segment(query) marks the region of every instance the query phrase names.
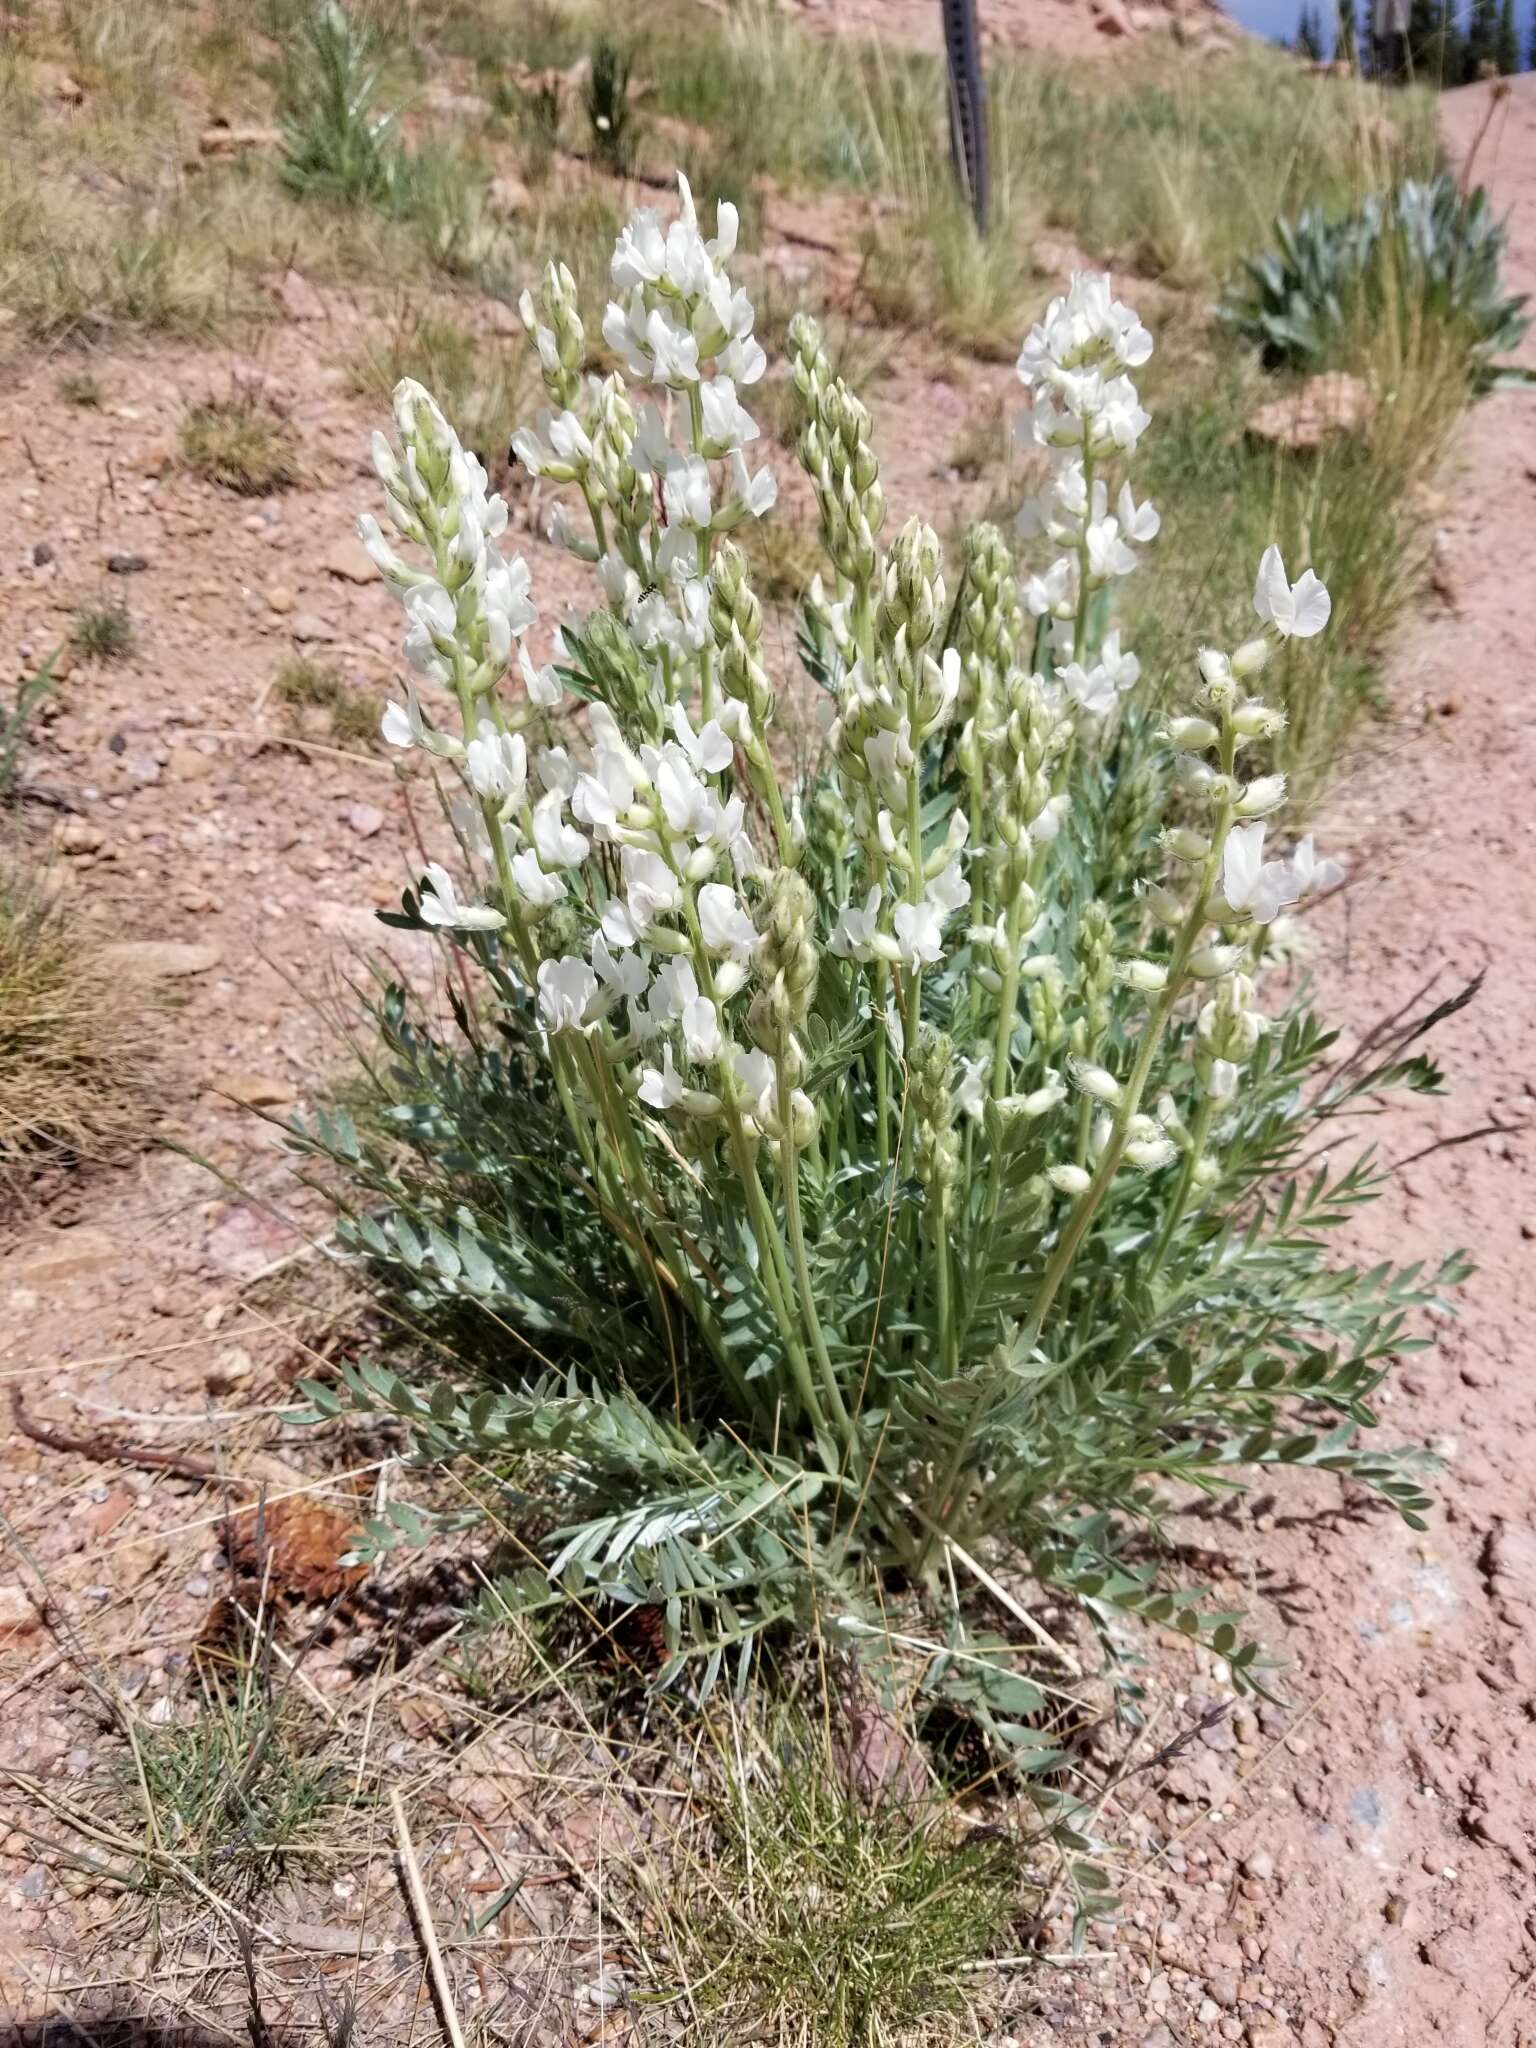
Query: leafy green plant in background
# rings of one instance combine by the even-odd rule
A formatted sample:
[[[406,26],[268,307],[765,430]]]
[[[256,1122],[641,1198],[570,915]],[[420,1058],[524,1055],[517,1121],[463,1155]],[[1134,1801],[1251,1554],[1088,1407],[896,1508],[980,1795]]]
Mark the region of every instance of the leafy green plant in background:
[[[1371,195],[1354,213],[1334,217],[1315,207],[1276,224],[1276,246],[1243,264],[1248,288],[1224,309],[1236,331],[1261,346],[1267,367],[1315,371],[1336,363],[1359,325],[1392,317],[1400,324],[1442,322],[1462,335],[1472,381],[1477,389],[1489,389],[1499,375],[1494,358],[1515,348],[1526,333],[1525,298],[1505,292],[1499,270],[1507,232],[1493,217],[1484,188],[1464,195],[1447,173],[1430,181],[1408,180],[1384,194]]]
[[[307,20],[287,76],[283,117],[284,178],[299,192],[351,203],[384,203],[392,196],[400,174],[401,158],[397,142],[398,114],[380,109],[383,75],[366,32],[336,0],[327,0]]]
[[[54,672],[59,650],[55,650],[35,669],[21,678],[9,708],[0,707],[0,802],[14,792],[18,779],[22,750],[31,720],[41,703],[54,693],[56,686]]]
[[[623,175],[633,167],[636,145],[636,126],[630,100],[632,61],[629,52],[605,37],[593,44],[585,102],[596,157],[610,171]]]
[[[388,922],[439,933],[457,959],[456,1029],[431,1030],[399,991],[382,1005],[385,1118],[318,1117],[294,1142],[340,1171],[344,1242],[454,1336],[454,1364],[424,1384],[371,1362],[309,1389],[318,1411],[393,1414],[426,1461],[462,1458],[531,1509],[543,1563],[508,1589],[514,1606],[643,1605],[661,1617],[664,1681],[745,1680],[765,1638],[806,1629],[887,1670],[893,1604],[926,1654],[921,1682],[959,1703],[1059,1807],[1034,1714],[1044,1697],[996,1657],[974,1611],[1006,1561],[1084,1608],[1113,1650],[1117,1615],[1175,1626],[1225,1659],[1236,1686],[1260,1683],[1257,1646],[1155,1562],[1166,1487],[1228,1492],[1251,1470],[1292,1463],[1350,1475],[1416,1522],[1427,1506],[1412,1458],[1361,1443],[1388,1360],[1415,1345],[1406,1318],[1465,1271],[1331,1268],[1328,1237],[1377,1186],[1370,1163],[1313,1166],[1326,1132],[1371,1091],[1440,1086],[1406,1026],[1364,1071],[1327,1067],[1333,1038],[1300,1002],[1272,1021],[1258,984],[1285,949],[1285,908],[1338,875],[1308,841],[1265,858],[1285,779],[1248,765],[1284,720],[1252,692],[1270,663],[1326,628],[1328,593],[1266,548],[1252,599],[1261,629],[1229,655],[1209,648],[1165,723],[1136,708],[1137,662],[1110,627],[1112,596],[1158,531],[1129,474],[1147,418],[1132,380],[1153,342],[1101,277],[1079,276],[1024,344],[1032,436],[1052,476],[1022,522],[1052,554],[1026,576],[989,528],[946,570],[936,536],[916,521],[888,542],[869,417],[802,318],[790,346],[827,568],[802,611],[801,656],[832,720],[820,758],[785,784],[769,737],[791,710],[733,532],[764,515],[775,491],[746,458],[757,429],[742,401],[767,367],[746,296],[731,280],[732,209],[706,242],[685,183],[680,221],[640,211],[617,240],[604,336],[627,374],[584,378],[588,344],[571,274],[554,264],[522,308],[551,405],[516,453],[586,514],[557,509],[553,534],[599,572],[602,600],[540,668],[525,643],[536,616],[527,567],[498,549],[507,511],[426,391],[407,379],[394,394],[400,452],[374,444],[392,521],[419,559],[399,556],[370,517],[359,530],[408,616],[407,655],[422,685],[387,711],[384,734],[456,783],[456,871],[434,862]],[[586,702],[587,741],[549,715],[565,696]],[[672,415],[634,404],[630,379],[667,397]]]

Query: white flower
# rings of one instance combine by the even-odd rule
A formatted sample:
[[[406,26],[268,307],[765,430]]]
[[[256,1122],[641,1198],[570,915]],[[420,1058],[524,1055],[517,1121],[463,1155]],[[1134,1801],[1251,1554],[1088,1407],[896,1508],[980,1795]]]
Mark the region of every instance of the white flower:
[[[1310,568],[1293,585],[1289,582],[1279,547],[1272,543],[1264,552],[1258,570],[1253,599],[1254,612],[1282,638],[1310,638],[1321,632],[1328,623],[1332,605],[1327,589]]]
[[[668,1110],[678,1105],[687,1093],[685,1083],[675,1071],[671,1046],[664,1043],[662,1051],[662,1067],[645,1066],[641,1071],[638,1093],[642,1101],[659,1110]]]
[[[623,947],[635,945],[645,934],[657,918],[677,908],[682,900],[682,884],[661,856],[653,850],[626,846],[622,853],[623,899],[612,899],[603,912],[602,931],[611,944]]]
[[[545,909],[562,900],[565,894],[565,883],[560,873],[546,874],[540,866],[535,852],[529,847],[512,856],[510,866],[513,882],[521,899],[533,909]]]
[[[690,1059],[700,1063],[712,1062],[720,1058],[723,1042],[718,1014],[714,1002],[706,996],[697,995],[684,1004],[681,1020],[685,1048]]]
[[[881,893],[880,886],[871,887],[861,909],[855,909],[850,903],[841,909],[829,941],[829,948],[834,955],[864,961],[872,958],[873,941],[878,927]]]
[[[1300,897],[1318,889],[1330,888],[1343,881],[1346,871],[1337,859],[1316,856],[1313,837],[1309,834],[1298,843],[1292,854],[1292,869]]]
[[[759,429],[752,417],[739,403],[734,382],[729,376],[719,375],[701,385],[703,437],[702,454],[717,459],[736,452],[759,435]]]
[[[459,904],[452,878],[439,863],[429,863],[425,871],[425,882],[431,893],[423,893],[420,899],[420,914],[423,922],[431,926],[463,930],[492,930],[500,928],[504,922],[503,913],[489,906]]]
[[[992,1065],[991,1057],[984,1053],[962,1062],[960,1074],[953,1091],[954,1108],[959,1113],[977,1120],[982,1116],[988,1093],[988,1079]]]
[[[465,766],[472,786],[480,797],[505,801],[514,809],[522,803],[527,777],[527,750],[522,736],[498,730],[488,718],[479,721],[477,737],[465,747]]]
[[[418,672],[440,682],[447,682],[451,675],[450,664],[456,629],[456,610],[454,601],[440,583],[428,581],[411,590],[404,601],[408,624],[404,644],[405,657]]]
[[[1283,906],[1296,901],[1302,891],[1290,864],[1284,861],[1263,862],[1263,849],[1267,828],[1263,821],[1231,827],[1223,848],[1223,894],[1227,905],[1235,911],[1245,912],[1256,922],[1269,923]]]
[[[1207,1091],[1213,1100],[1220,1102],[1232,1099],[1235,1095],[1239,1078],[1239,1067],[1233,1062],[1219,1058],[1211,1060],[1207,1086]]]
[[[586,837],[563,818],[565,796],[557,789],[548,792],[534,807],[532,818],[532,836],[542,866],[547,870],[577,866],[586,858],[590,844]]]
[[[897,906],[893,919],[894,932],[901,959],[908,968],[937,963],[942,954],[943,912],[939,904],[925,899],[921,904],[902,903]]]
[[[698,997],[699,991],[693,963],[684,956],[666,959],[655,975],[647,1005],[648,1017],[653,1029],[660,1029],[673,1019],[681,1016],[689,1003]]]
[[[535,758],[535,766],[541,786],[547,791],[556,791],[568,798],[573,795],[578,779],[578,772],[567,751],[562,745],[542,748]]]
[[[587,961],[576,955],[566,955],[557,960],[547,959],[540,963],[537,973],[539,1013],[546,1029],[552,1032],[575,1030],[590,1034],[596,1024],[586,1022],[586,1012],[598,992],[598,977]]]
[[[646,995],[649,984],[649,977],[645,962],[639,953],[624,951],[616,956],[610,949],[600,929],[593,937],[591,953],[592,965],[611,1002],[626,1000],[633,1005],[639,1003]]]
[[[1152,541],[1160,531],[1160,514],[1149,501],[1137,507],[1128,481],[1122,485],[1118,495],[1116,508],[1120,531],[1125,539],[1142,544]]]
[[[599,838],[608,839],[614,836],[620,818],[635,802],[635,785],[633,765],[626,752],[614,747],[598,745],[593,753],[593,771],[580,774],[571,798],[572,812],[581,823],[591,826]]]
[[[1088,554],[1089,570],[1092,577],[1101,581],[1130,574],[1138,567],[1138,558],[1121,537],[1118,518],[1111,516],[1087,526],[1084,536]]]
[[[743,966],[749,962],[756,947],[757,934],[751,920],[740,906],[733,888],[729,884],[711,883],[700,889],[698,897],[699,925],[705,947],[711,954],[724,956]]]
[[[491,653],[498,662],[504,664],[510,656],[512,644],[535,622],[538,613],[530,598],[531,575],[521,556],[508,561],[488,551],[480,557],[474,580],[482,603]]]
[[[402,707],[391,700],[387,703],[380,724],[381,735],[390,744],[404,749],[419,746],[436,756],[458,758],[463,752],[460,742],[448,734],[437,732],[426,723],[414,685],[406,679],[406,705]]]
[[[543,706],[549,706],[558,702],[563,694],[563,686],[553,665],[536,666],[531,660],[525,647],[520,643],[518,647],[519,666],[530,701]]]
[[[963,876],[958,856],[953,858],[927,883],[924,898],[937,908],[944,917],[966,907],[970,903],[972,892],[970,884]]]
[[[764,518],[777,501],[777,481],[774,472],[765,466],[750,473],[743,456],[738,449],[729,456],[729,469],[732,497],[730,505],[717,515],[714,523],[717,530],[727,530],[747,517],[757,520]]]

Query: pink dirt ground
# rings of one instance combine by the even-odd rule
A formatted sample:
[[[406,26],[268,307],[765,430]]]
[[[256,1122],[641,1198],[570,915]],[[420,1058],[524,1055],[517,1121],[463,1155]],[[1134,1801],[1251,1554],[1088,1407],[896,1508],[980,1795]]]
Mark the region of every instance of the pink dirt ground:
[[[1028,2043],[1157,2048],[1237,2040],[1256,2048],[1536,2048],[1536,1415],[1523,1318],[1536,1292],[1536,1175],[1527,1123],[1536,1113],[1536,699],[1536,392],[1492,396],[1467,418],[1435,558],[1445,607],[1411,626],[1393,668],[1394,723],[1369,736],[1367,764],[1342,785],[1324,839],[1349,851],[1352,880],[1316,928],[1324,1007],[1350,1032],[1364,1029],[1435,976],[1434,997],[1486,969],[1482,994],[1433,1038],[1454,1094],[1379,1126],[1389,1161],[1492,1121],[1512,1128],[1409,1164],[1356,1235],[1361,1252],[1427,1259],[1460,1242],[1479,1260],[1455,1321],[1397,1379],[1390,1434],[1436,1444],[1447,1462],[1429,1532],[1418,1536],[1378,1511],[1340,1517],[1333,1488],[1287,1484],[1205,1533],[1281,1655],[1290,1719],[1247,1721],[1205,1746],[1154,1804],[1160,1841],[1184,1827],[1179,1856],[1162,1849],[1126,1898],[1134,1917],[1089,1972],[1061,1971],[1039,1989],[1046,2017],[1010,2022]],[[399,787],[382,764],[275,751],[258,709],[263,684],[300,629],[360,687],[377,692],[393,668],[394,614],[377,585],[355,588],[321,559],[371,492],[358,460],[369,412],[313,367],[314,336],[289,328],[264,366],[293,392],[316,477],[266,520],[177,480],[143,489],[180,402],[218,384],[206,363],[176,352],[105,364],[123,413],[35,441],[36,479],[20,440],[50,400],[48,367],[0,398],[15,477],[3,528],[10,594],[0,593],[7,643],[55,644],[68,604],[30,565],[34,542],[55,542],[78,602],[111,546],[143,549],[151,568],[123,585],[148,627],[144,664],[78,679],[44,757],[45,783],[100,786],[107,845],[68,865],[103,934],[219,944],[223,960],[185,984],[169,1029],[176,1110],[167,1128],[264,1193],[283,1184],[268,1132],[221,1107],[216,1088],[243,1074],[297,1093],[336,1065],[335,1036],[290,986],[331,946],[345,959],[414,860]],[[235,1283],[302,1241],[164,1150],[67,1198],[0,1266],[0,1368],[56,1413],[70,1394],[122,1412],[237,1408],[274,1395],[258,1323],[230,1305]],[[154,1577],[150,1689],[201,1607],[184,1538],[199,1508],[160,1485],[87,1464],[62,1503],[52,1483],[59,1462],[12,1438],[0,1456],[0,1508],[111,1641],[130,1636],[149,1556]],[[69,1900],[36,1888],[19,1842],[0,1869],[0,2017],[31,2004],[72,1940]],[[1497,112],[1475,166],[1511,220],[1510,283],[1536,289],[1536,80],[1521,80]],[[4,1759],[67,1780],[93,1725],[83,1706],[5,1691]],[[1441,102],[1448,145],[1464,156],[1489,102],[1476,87]],[[33,1633],[4,1666],[2,1693],[45,1649]],[[547,591],[558,567],[540,548],[535,574]]]

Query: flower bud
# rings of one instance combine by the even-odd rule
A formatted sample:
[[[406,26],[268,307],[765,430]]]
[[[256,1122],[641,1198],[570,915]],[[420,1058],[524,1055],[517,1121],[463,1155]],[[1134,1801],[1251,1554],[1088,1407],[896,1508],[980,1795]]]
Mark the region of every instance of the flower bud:
[[[1260,673],[1267,664],[1272,650],[1268,641],[1260,636],[1240,645],[1231,658],[1231,671],[1238,679],[1247,680]]]
[[[1207,837],[1187,828],[1180,827],[1167,830],[1162,834],[1162,844],[1165,851],[1175,858],[1187,862],[1203,860],[1210,854],[1211,844]]]
[[[1139,993],[1150,995],[1161,992],[1167,986],[1168,970],[1166,966],[1144,958],[1135,958],[1119,962],[1117,969],[1117,978],[1121,983]]]
[[[1286,725],[1285,713],[1252,699],[1234,711],[1230,721],[1233,730],[1239,737],[1269,739],[1278,735]]]
[[[1105,1069],[1086,1060],[1074,1059],[1069,1064],[1069,1074],[1075,1086],[1096,1101],[1113,1106],[1120,1101],[1122,1094],[1121,1086],[1114,1076]]]
[[[1218,979],[1232,972],[1242,959],[1245,948],[1232,944],[1213,944],[1202,948],[1192,954],[1187,963],[1187,972],[1197,979]]]
[[[1047,1177],[1054,1188],[1060,1193],[1076,1196],[1086,1193],[1091,1184],[1091,1177],[1084,1169],[1074,1164],[1064,1163],[1047,1169]]]
[[[1257,779],[1248,785],[1235,806],[1236,815],[1248,819],[1264,816],[1279,808],[1286,799],[1286,777],[1282,774],[1275,774]]]
[[[1166,737],[1170,744],[1180,751],[1201,751],[1216,745],[1220,737],[1219,729],[1209,720],[1192,715],[1173,719],[1167,728]]]

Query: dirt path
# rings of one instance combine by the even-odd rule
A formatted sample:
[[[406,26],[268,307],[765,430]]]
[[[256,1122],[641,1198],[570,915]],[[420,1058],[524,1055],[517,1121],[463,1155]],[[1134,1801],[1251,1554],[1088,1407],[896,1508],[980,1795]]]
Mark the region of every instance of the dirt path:
[[[1434,1445],[1447,1464],[1433,1488],[1441,1506],[1422,1536],[1378,1511],[1343,1520],[1320,1489],[1314,1515],[1288,1487],[1277,1502],[1255,1499],[1240,1548],[1257,1584],[1285,1590],[1268,1636],[1291,1661],[1281,1681],[1300,1712],[1279,1758],[1215,1756],[1191,1791],[1232,1808],[1236,1782],[1252,1773],[1252,1797],[1237,1792],[1235,1816],[1205,1833],[1213,1860],[1195,1874],[1205,1895],[1217,1876],[1230,1955],[1203,1953],[1211,2032],[1180,2030],[1176,1983],[1166,2004],[1143,1993],[1144,2043],[1243,2038],[1258,2047],[1529,2048],[1536,2038],[1536,1380],[1529,1321],[1536,1290],[1536,736],[1536,391],[1488,398],[1467,419],[1435,546],[1441,607],[1411,629],[1391,679],[1396,721],[1378,734],[1375,760],[1341,789],[1333,838],[1351,842],[1353,881],[1317,934],[1323,1010],[1352,1033],[1412,998],[1429,981],[1436,999],[1483,973],[1482,993],[1432,1039],[1453,1092],[1411,1117],[1394,1110],[1380,1137],[1387,1161],[1489,1123],[1509,1128],[1406,1166],[1357,1234],[1364,1254],[1433,1260],[1451,1244],[1467,1245],[1480,1267],[1433,1346],[1401,1370],[1385,1421],[1392,1436]],[[1510,220],[1509,285],[1536,290],[1536,77],[1522,78],[1495,117],[1475,167]],[[1447,148],[1464,161],[1489,104],[1483,86],[1441,100]],[[1239,1971],[1235,2004],[1222,1965]]]
[[[1529,1319],[1536,1297],[1536,1141],[1528,1127],[1442,1151],[1403,1170],[1362,1234],[1383,1255],[1434,1258],[1449,1243],[1467,1244],[1479,1263],[1458,1318],[1402,1376],[1389,1420],[1404,1437],[1436,1444],[1448,1463],[1436,1490],[1444,1508],[1423,1537],[1377,1516],[1342,1528],[1319,1522],[1279,1534],[1265,1561],[1313,1588],[1310,1614],[1289,1636],[1299,1676],[1320,1700],[1309,1729],[1316,1772],[1296,1778],[1293,1809],[1276,1828],[1283,1874],[1266,1926],[1268,1973],[1294,1990],[1292,2010],[1337,2023],[1336,2039],[1355,2048],[1404,2048],[1431,2040],[1503,2048],[1536,2042],[1536,1394]],[[1453,1094],[1410,1124],[1394,1117],[1383,1141],[1389,1159],[1486,1124],[1529,1125],[1536,1112],[1536,575],[1536,391],[1494,395],[1469,416],[1436,550],[1444,607],[1411,633],[1394,686],[1400,737],[1347,794],[1362,851],[1356,880],[1324,935],[1324,989],[1355,1028],[1410,997],[1433,973],[1437,997],[1484,973],[1482,994],[1433,1039]],[[1474,167],[1511,225],[1507,283],[1536,290],[1536,77],[1523,77],[1495,116]],[[1463,162],[1489,106],[1482,87],[1445,95],[1440,105],[1448,149]]]

